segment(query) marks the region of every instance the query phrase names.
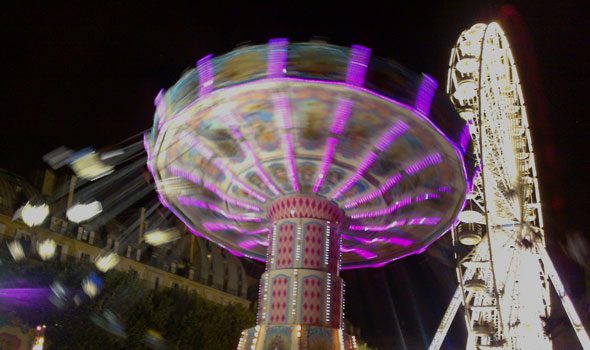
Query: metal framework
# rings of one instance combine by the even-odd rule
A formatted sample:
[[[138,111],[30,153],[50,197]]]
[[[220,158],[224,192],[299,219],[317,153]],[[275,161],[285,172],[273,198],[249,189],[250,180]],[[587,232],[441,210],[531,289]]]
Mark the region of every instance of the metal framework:
[[[460,114],[468,123],[463,137],[473,139],[473,149],[477,170],[464,211],[459,216],[459,224],[451,230],[457,263],[456,273],[459,285],[430,346],[432,350],[439,349],[459,306],[463,303],[468,331],[467,349],[552,349],[551,340],[544,330],[544,322],[551,313],[549,280],[553,284],[583,348],[590,349],[590,340],[568,296],[546,251],[541,201],[531,136],[523,97],[514,59],[504,32],[497,23],[477,24],[462,33],[451,53],[448,76],[447,91]]]

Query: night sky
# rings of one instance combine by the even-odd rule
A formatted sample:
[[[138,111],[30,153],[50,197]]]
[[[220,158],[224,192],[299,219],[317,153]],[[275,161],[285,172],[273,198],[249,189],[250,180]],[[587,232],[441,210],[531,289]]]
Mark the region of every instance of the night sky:
[[[582,2],[517,2],[507,5],[503,2],[443,1],[432,4],[417,1],[389,2],[387,6],[371,5],[367,2],[341,2],[329,7],[293,2],[289,5],[253,4],[241,0],[240,6],[214,1],[172,5],[168,2],[122,2],[74,8],[54,4],[46,7],[3,5],[0,10],[2,122],[0,126],[0,167],[27,177],[32,170],[43,167],[42,155],[61,145],[76,149],[88,146],[99,148],[113,144],[150,127],[153,114],[153,99],[161,88],[171,86],[185,70],[206,54],[222,54],[245,42],[264,43],[271,37],[288,37],[292,41],[305,41],[318,36],[338,45],[361,44],[372,48],[375,54],[391,58],[415,71],[429,73],[444,86],[450,50],[461,32],[476,22],[501,21],[513,48],[519,68],[537,153],[550,251],[557,255],[557,265],[570,272],[564,277],[576,294],[583,292],[579,272],[574,263],[561,253],[560,244],[568,232],[579,231],[588,234],[588,174],[583,171],[590,169],[587,90],[589,79],[588,12],[582,10]],[[349,286],[348,316],[367,339],[388,349],[400,343],[392,311],[395,306],[408,343],[423,349],[423,343],[431,339],[455,286],[453,271],[430,253],[381,269],[344,273]],[[464,328],[462,322],[455,322],[451,346],[461,344]]]

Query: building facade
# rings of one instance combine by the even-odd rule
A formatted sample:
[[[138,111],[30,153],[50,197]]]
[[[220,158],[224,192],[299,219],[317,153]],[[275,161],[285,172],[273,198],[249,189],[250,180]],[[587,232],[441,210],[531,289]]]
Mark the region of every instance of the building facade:
[[[42,226],[30,228],[19,219],[13,220],[13,216],[16,210],[31,198],[51,195],[55,190],[56,177],[50,172],[41,177],[41,185],[36,188],[20,177],[0,169],[0,239],[2,245],[14,240],[20,240],[27,256],[36,256],[37,243],[49,238],[55,241],[57,246],[55,259],[73,259],[86,262],[93,262],[104,250],[116,251],[120,257],[120,261],[114,269],[132,273],[150,288],[176,288],[195,292],[206,299],[222,304],[236,303],[249,307],[251,302],[247,299],[248,284],[257,283],[247,276],[244,267],[239,259],[216,245],[186,232],[183,225],[178,224],[181,233],[181,238],[173,242],[157,247],[150,246],[143,241],[139,231],[123,237],[119,234],[124,225],[115,220],[95,230],[68,222],[63,215],[64,210],[52,213]],[[141,209],[135,210],[139,218]],[[133,209],[127,214],[134,215]]]

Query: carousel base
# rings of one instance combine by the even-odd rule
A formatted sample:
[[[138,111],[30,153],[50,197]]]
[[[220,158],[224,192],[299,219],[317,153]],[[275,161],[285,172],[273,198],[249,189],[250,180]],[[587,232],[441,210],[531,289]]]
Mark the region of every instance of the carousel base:
[[[355,337],[344,333],[341,329],[307,325],[261,325],[243,331],[237,349],[240,350],[356,350],[358,349]]]

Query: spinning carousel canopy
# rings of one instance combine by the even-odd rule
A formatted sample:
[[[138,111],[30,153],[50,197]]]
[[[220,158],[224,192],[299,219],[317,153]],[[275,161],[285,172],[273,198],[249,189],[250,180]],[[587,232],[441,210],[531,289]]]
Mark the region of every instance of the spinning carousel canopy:
[[[343,269],[382,265],[398,258],[423,250],[450,228],[462,206],[473,167],[463,161],[470,143],[468,129],[444,94],[438,92],[436,82],[428,76],[411,73],[395,63],[372,56],[369,49],[359,46],[347,48],[320,43],[289,43],[283,39],[274,39],[268,44],[241,48],[220,57],[205,57],[166,92],[161,92],[156,99],[157,108],[152,132],[145,137],[149,168],[157,184],[161,201],[183,220],[193,233],[208,238],[235,253],[264,261],[272,226],[267,209],[279,199],[291,198],[290,210],[318,210],[309,195],[320,196],[335,202],[345,213],[340,223],[342,238],[342,265]]]

